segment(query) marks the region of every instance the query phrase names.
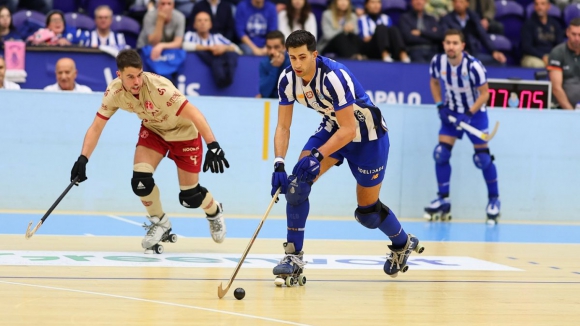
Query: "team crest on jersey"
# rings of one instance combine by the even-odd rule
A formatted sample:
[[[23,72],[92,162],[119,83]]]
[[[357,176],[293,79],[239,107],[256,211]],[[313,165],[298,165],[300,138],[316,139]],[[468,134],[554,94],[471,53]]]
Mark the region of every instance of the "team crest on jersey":
[[[307,91],[305,94],[308,99],[312,99],[314,96],[313,92],[311,91]]]
[[[141,138],[143,138],[144,139],[148,137],[149,136],[149,132],[147,130],[143,130],[142,132],[141,130],[140,137]]]
[[[166,89],[162,88],[157,88],[157,90],[159,94],[159,95],[163,95],[166,91]]]
[[[468,80],[469,79],[469,75],[468,77],[467,73],[463,72],[465,73],[462,73],[462,79],[464,80]]]
[[[150,112],[154,110],[154,106],[152,102],[148,100],[146,100],[145,103],[145,109]]]
[[[320,101],[324,100],[324,97],[318,89],[316,91],[317,96]]]
[[[362,112],[358,110],[355,110],[354,112],[357,119],[361,122],[365,122],[366,120],[366,118]]]

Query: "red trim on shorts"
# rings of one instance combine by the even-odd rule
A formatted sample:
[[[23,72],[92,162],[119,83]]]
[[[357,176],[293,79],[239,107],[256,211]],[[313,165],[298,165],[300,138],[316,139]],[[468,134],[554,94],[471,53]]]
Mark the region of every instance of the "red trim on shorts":
[[[97,116],[100,118],[101,118],[105,120],[109,120],[111,118],[104,116],[97,112]]]
[[[178,110],[176,114],[176,116],[179,116],[181,112],[184,107],[188,102],[188,100],[184,101]]]
[[[547,70],[562,71],[564,70],[560,67],[554,66],[547,66]]]

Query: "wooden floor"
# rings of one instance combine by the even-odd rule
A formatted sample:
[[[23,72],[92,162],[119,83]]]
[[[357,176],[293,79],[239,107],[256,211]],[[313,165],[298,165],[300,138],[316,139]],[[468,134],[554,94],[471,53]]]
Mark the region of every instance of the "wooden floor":
[[[309,282],[304,286],[276,288],[270,269],[242,268],[228,294],[221,301],[217,296],[217,286],[230,277],[233,268],[195,268],[28,266],[0,266],[0,325],[280,325],[575,325],[580,325],[580,263],[580,244],[521,244],[491,243],[424,242],[426,256],[466,256],[517,268],[523,271],[453,271],[411,270],[395,279],[387,277],[381,269],[365,270],[305,270]],[[37,235],[26,241],[23,236],[0,235],[0,250],[123,252],[140,252],[140,238],[132,237],[50,236]],[[305,249],[307,254],[384,255],[386,243],[377,241],[350,241],[308,240]],[[210,239],[188,238],[166,246],[166,253],[243,253],[248,239],[227,239],[222,245],[214,244]],[[281,252],[281,241],[257,239],[251,253],[275,254]],[[244,287],[247,296],[239,302],[232,296],[235,287]]]

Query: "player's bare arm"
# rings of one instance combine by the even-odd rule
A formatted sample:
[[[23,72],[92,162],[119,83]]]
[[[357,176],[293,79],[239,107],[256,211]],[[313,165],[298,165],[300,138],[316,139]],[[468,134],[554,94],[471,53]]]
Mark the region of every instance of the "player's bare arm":
[[[97,145],[99,139],[106,124],[108,120],[102,118],[97,115],[94,119],[93,123],[91,125],[88,129],[85,136],[82,148],[81,155],[83,155],[89,159]]]
[[[205,142],[207,144],[217,141],[208,123],[204,116],[199,110],[199,109],[192,104],[188,102],[181,111],[179,116],[185,119],[191,120],[198,130]]]
[[[290,129],[292,121],[293,111],[293,104],[288,105],[279,105],[278,114],[278,120],[274,140],[275,156],[278,157],[284,158],[287,152],[289,143],[290,135]]]
[[[430,88],[432,95],[433,98],[436,103],[438,103],[442,101],[441,91],[441,87],[439,79],[438,79],[431,77],[430,82]]]
[[[564,90],[562,86],[563,84],[563,72],[558,69],[549,69],[549,78],[552,84],[552,90],[553,94],[560,105],[563,109],[572,110],[573,108],[572,104],[570,103]]]
[[[481,108],[487,102],[489,98],[489,88],[487,83],[486,83],[481,86],[477,88],[479,92],[479,96],[478,97],[471,108],[470,107],[470,112],[473,114],[477,113]]]
[[[325,144],[321,146],[318,150],[324,157],[327,157],[352,141],[356,136],[357,123],[355,118],[353,105],[350,105],[340,110],[335,112],[338,123],[340,127]]]

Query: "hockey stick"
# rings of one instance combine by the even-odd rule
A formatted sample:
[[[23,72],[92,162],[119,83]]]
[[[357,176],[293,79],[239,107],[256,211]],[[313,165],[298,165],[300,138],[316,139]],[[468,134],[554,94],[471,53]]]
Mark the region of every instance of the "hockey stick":
[[[271,201],[264,215],[246,248],[234,271],[227,284],[225,289],[222,288],[222,282],[218,287],[218,296],[220,299],[223,298],[228,291],[232,284],[243,263],[253,244],[270,211],[277,199],[281,191],[281,188],[278,188]]]
[[[499,127],[499,121],[496,121],[496,123],[491,133],[485,133],[470,125],[466,123],[462,122],[460,122],[459,126],[463,129],[481,139],[489,142],[495,135],[496,134]],[[454,123],[458,120],[453,116],[449,115],[448,118],[451,123]]]
[[[66,188],[64,191],[53,204],[44,215],[35,227],[31,231],[31,227],[33,222],[31,220],[29,223],[25,236],[26,239],[30,239],[36,232],[52,212],[65,196],[69,191],[76,183],[77,182],[79,177],[77,175]]]

